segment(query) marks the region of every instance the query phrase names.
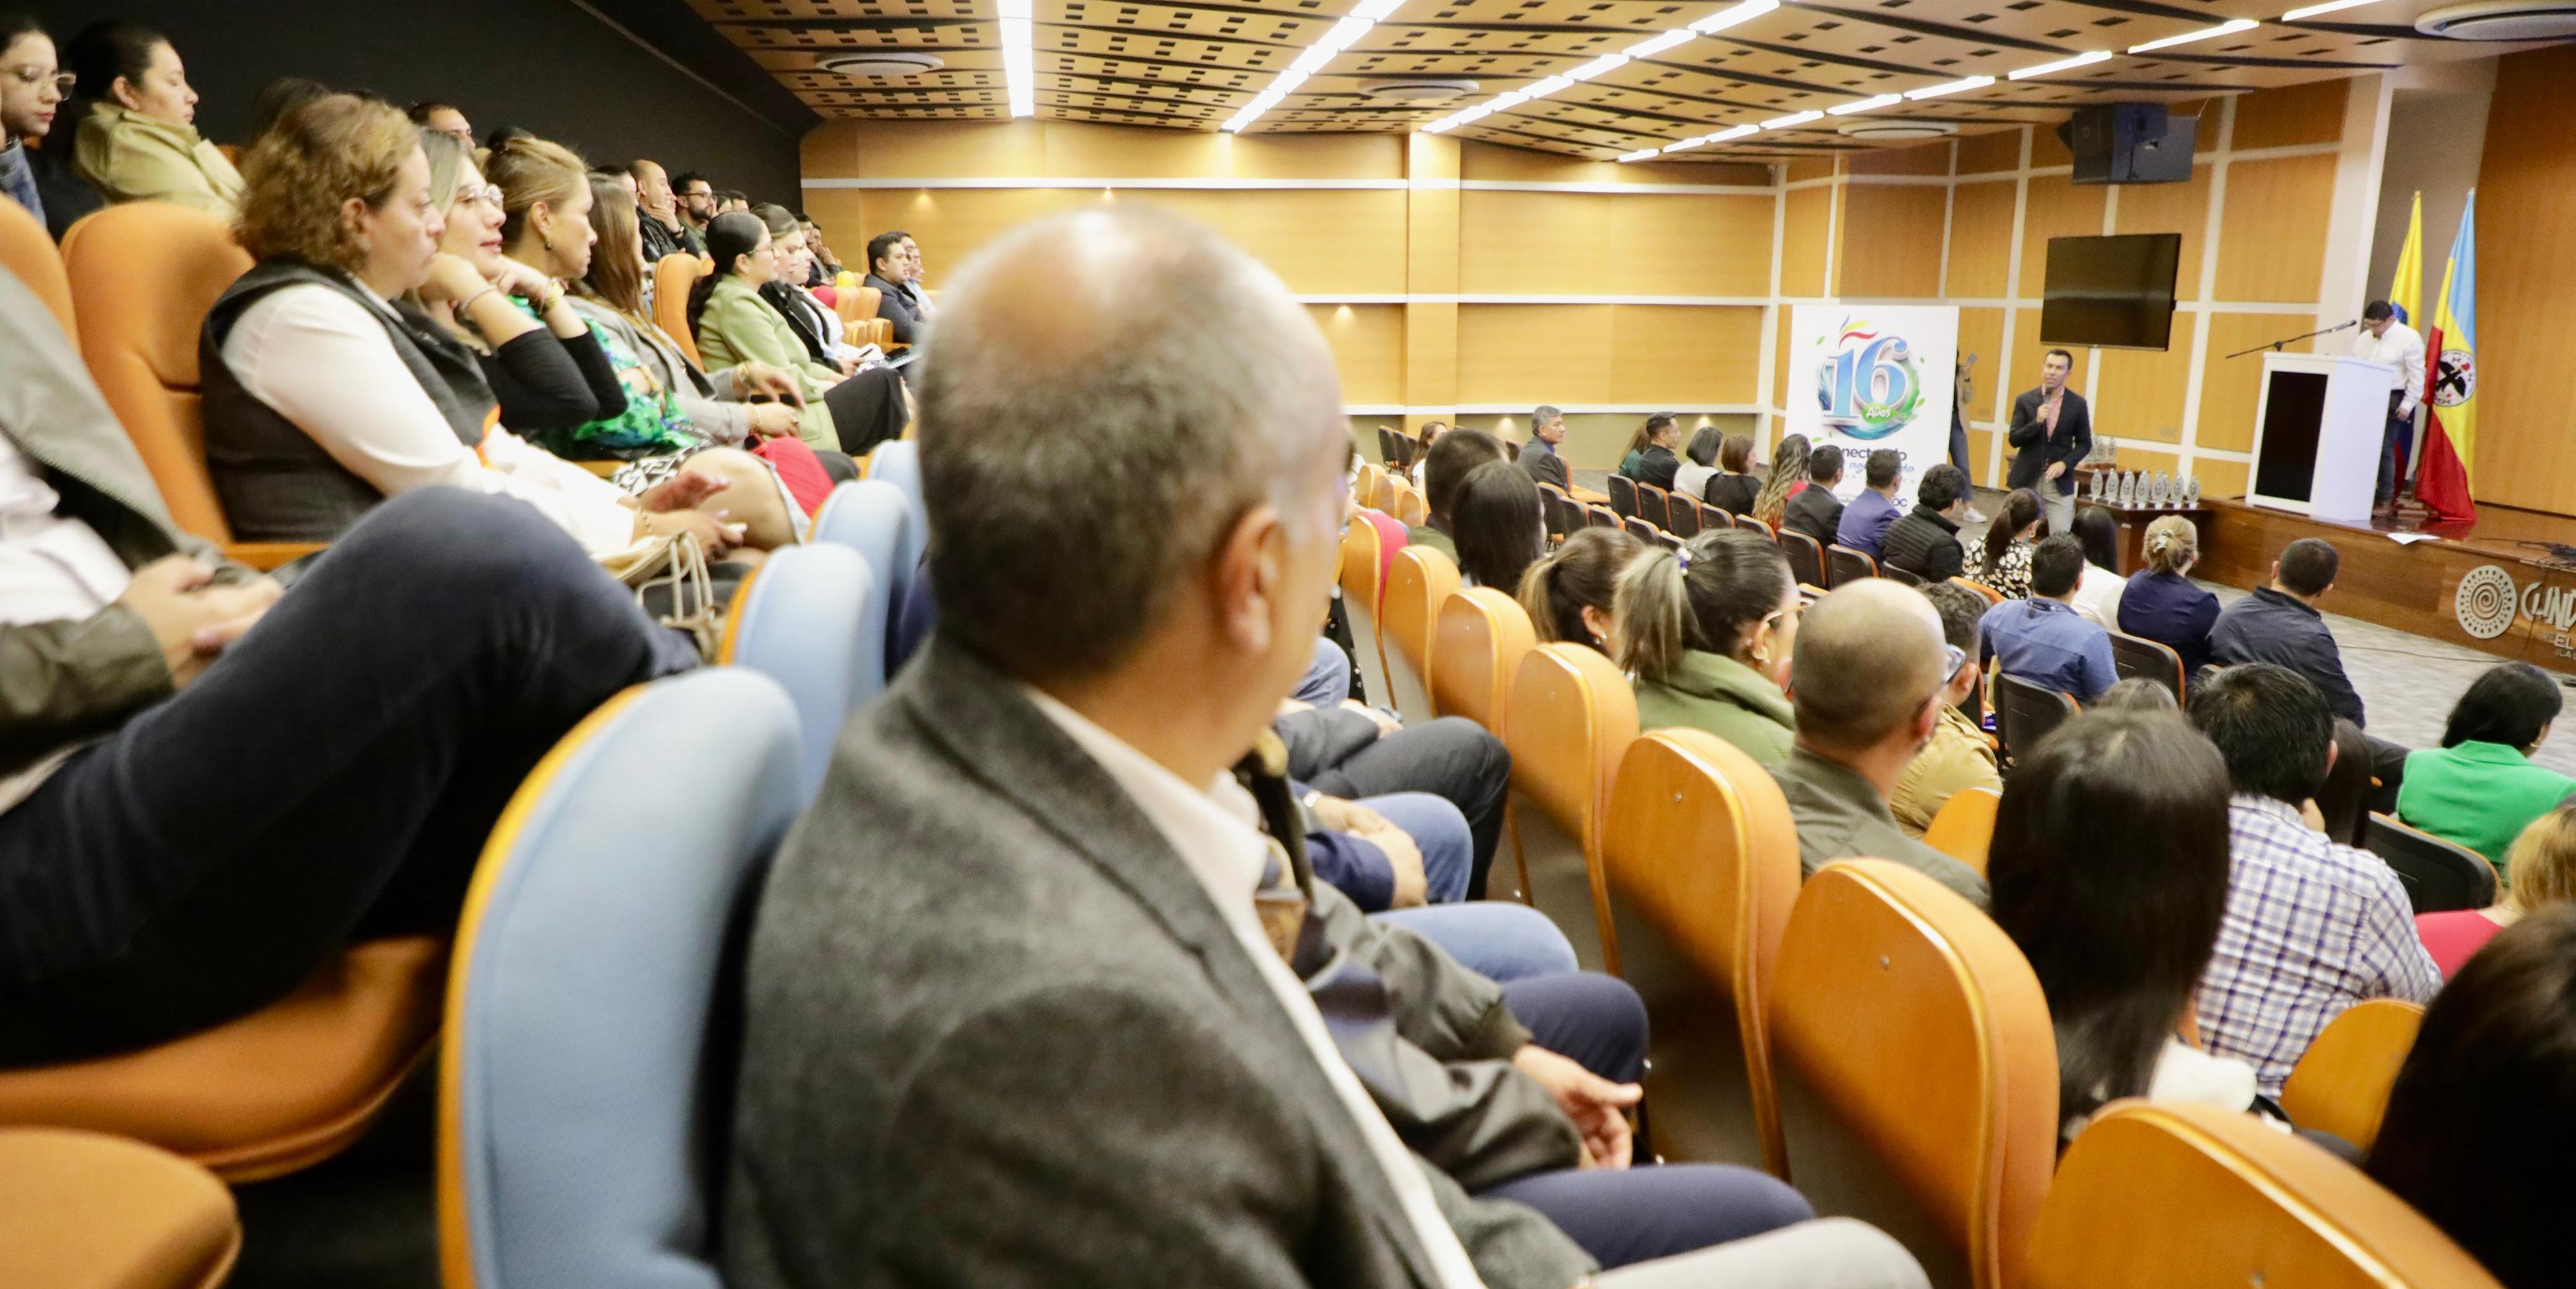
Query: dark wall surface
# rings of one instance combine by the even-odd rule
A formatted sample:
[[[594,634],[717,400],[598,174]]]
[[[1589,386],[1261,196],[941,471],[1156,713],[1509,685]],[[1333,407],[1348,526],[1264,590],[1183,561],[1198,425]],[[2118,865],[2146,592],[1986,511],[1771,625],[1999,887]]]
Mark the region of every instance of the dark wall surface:
[[[799,205],[799,138],[818,118],[678,0],[419,0],[400,4],[366,0],[0,0],[0,8],[31,10],[60,43],[96,18],[121,17],[158,29],[172,40],[199,95],[198,127],[216,142],[241,143],[257,91],[275,77],[300,74],[340,88],[373,90],[400,104],[433,98],[458,104],[480,137],[499,125],[514,124],[575,148],[596,163],[650,156],[674,172],[701,170],[720,188],[739,188],[757,200]],[[618,28],[654,43],[649,50]]]

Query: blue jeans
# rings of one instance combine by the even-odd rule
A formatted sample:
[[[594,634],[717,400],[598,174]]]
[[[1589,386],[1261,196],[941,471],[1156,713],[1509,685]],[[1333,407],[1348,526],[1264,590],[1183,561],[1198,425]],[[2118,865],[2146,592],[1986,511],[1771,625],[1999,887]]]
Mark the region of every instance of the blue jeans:
[[[1421,855],[1428,905],[1452,904],[1464,897],[1473,868],[1473,837],[1464,815],[1449,800],[1426,793],[1401,793],[1362,799],[1359,803],[1381,815],[1413,840]]]
[[[150,1045],[236,1018],[286,995],[354,938],[453,929],[466,885],[495,818],[533,766],[573,724],[623,687],[697,665],[694,646],[644,617],[628,591],[599,570],[566,533],[521,502],[437,487],[385,501],[332,545],[246,635],[189,686],[143,710],[72,759],[0,822],[0,1066],[57,1061]]]
[[[1570,943],[1550,919],[1527,906],[1501,901],[1475,901],[1390,911],[1371,916],[1403,927],[1431,940],[1468,969],[1503,984],[1575,971],[1577,961]]]
[[[1312,662],[1291,697],[1312,706],[1323,707],[1337,705],[1351,696],[1351,658],[1338,643],[1327,637],[1318,636]]]

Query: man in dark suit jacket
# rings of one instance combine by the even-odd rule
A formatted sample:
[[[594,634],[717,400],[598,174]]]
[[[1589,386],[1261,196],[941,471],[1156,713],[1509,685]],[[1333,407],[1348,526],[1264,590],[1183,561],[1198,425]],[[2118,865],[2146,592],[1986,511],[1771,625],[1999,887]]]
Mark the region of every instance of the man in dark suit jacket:
[[[1248,795],[1230,774],[1309,663],[1332,581],[1349,445],[1329,348],[1278,280],[1206,229],[1142,207],[1071,214],[1017,231],[958,276],[922,401],[922,483],[933,535],[937,634],[886,695],[846,729],[817,802],[784,846],[761,897],[751,938],[724,1229],[724,1280],[737,1289],[883,1284],[1468,1286],[1568,1289],[1594,1262],[1537,1208],[1468,1198],[1495,1180],[1609,1151],[1598,1173],[1543,1173],[1591,1194],[1594,1217],[1630,1232],[1669,1201],[1666,1167],[1626,1168],[1616,1095],[1557,1056],[1523,1062],[1527,1035],[1491,986],[1407,931],[1370,925],[1254,827],[1289,804]],[[1806,1223],[1599,1284],[1921,1284],[1919,1269],[1879,1235],[1850,1223]],[[1098,468],[1065,474],[1067,449]]]
[[[2088,404],[2083,396],[2065,387],[2074,361],[2066,349],[2050,349],[2044,357],[2041,386],[2016,396],[2008,427],[2008,441],[2017,451],[2006,478],[2009,489],[2035,488],[2044,502],[2051,532],[2071,532],[2077,466],[2091,453],[2093,446]]]
[[[1562,412],[1554,406],[1542,405],[1535,409],[1532,419],[1531,438],[1519,448],[1517,463],[1538,482],[1551,484],[1561,489],[1571,489],[1570,474],[1564,461],[1555,448],[1567,436]]]
[[[877,316],[891,321],[891,337],[894,344],[909,345],[919,343],[920,320],[910,307],[908,297],[900,285],[907,276],[908,257],[902,248],[907,235],[900,231],[888,231],[871,238],[866,248],[870,267],[862,282],[866,286],[876,288],[880,293]]]
[[[1844,456],[1839,448],[1828,446],[1814,451],[1809,459],[1809,486],[1787,500],[1784,513],[1784,526],[1815,538],[1821,547],[1833,545],[1846,508],[1833,492],[1844,474]]]

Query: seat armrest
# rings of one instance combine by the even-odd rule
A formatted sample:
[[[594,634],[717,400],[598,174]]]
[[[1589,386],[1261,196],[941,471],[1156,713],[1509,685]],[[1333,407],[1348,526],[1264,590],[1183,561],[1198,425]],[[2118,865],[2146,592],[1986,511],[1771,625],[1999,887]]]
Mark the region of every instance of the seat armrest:
[[[268,571],[327,548],[327,543],[293,542],[239,542],[224,544],[223,553],[230,559],[256,569]]]

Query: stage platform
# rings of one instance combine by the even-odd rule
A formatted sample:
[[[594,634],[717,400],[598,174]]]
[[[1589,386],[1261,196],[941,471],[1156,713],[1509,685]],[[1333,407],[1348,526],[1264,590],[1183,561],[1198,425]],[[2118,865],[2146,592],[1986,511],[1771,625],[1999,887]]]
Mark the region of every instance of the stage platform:
[[[2205,499],[2201,560],[2193,576],[2249,590],[2263,584],[2282,547],[2302,537],[2332,540],[2340,556],[2340,575],[2321,608],[2382,626],[2563,672],[2576,668],[2576,561],[2560,561],[2551,553],[2552,542],[2576,548],[2576,518],[2481,505],[2475,524],[2430,525],[2412,531],[2387,522],[2359,525],[2320,520],[2229,499]],[[2391,536],[2420,530],[2425,539],[2403,542]]]

